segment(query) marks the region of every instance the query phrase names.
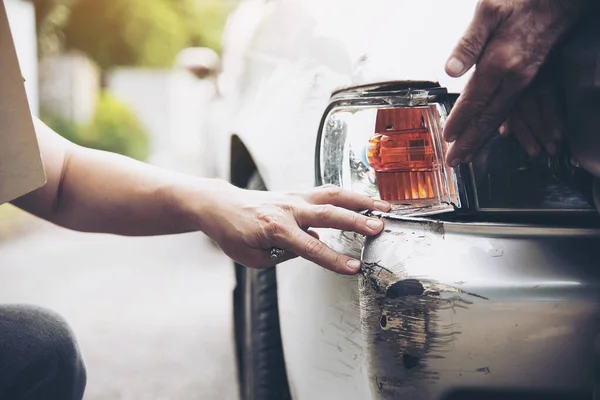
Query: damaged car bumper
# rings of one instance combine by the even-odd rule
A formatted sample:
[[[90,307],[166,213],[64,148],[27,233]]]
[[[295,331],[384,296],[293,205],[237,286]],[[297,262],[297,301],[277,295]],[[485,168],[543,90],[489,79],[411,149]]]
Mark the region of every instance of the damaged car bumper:
[[[359,281],[361,327],[366,347],[368,374],[373,398],[432,399],[500,398],[574,398],[591,399],[599,395],[598,380],[600,353],[600,231],[592,229],[542,227],[517,225],[444,222],[418,218],[384,217],[386,228],[381,235],[367,240],[363,248],[363,271]]]

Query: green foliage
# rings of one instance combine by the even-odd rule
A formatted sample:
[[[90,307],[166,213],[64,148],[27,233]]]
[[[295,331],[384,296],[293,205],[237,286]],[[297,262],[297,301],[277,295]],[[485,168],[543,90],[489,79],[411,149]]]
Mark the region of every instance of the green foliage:
[[[35,7],[36,23],[36,30],[38,38],[38,52],[40,57],[44,57],[53,55],[59,53],[62,49],[64,34],[63,36],[62,28],[68,20],[70,15],[70,8],[75,0],[31,0]]]
[[[174,6],[182,17],[182,23],[186,27],[189,38],[188,46],[195,46],[208,47],[218,52],[220,51],[222,31],[228,14],[233,10],[237,2],[236,0],[171,0]]]
[[[192,46],[200,46],[209,47],[219,51],[221,34],[227,15],[237,0],[34,0],[37,13],[40,51],[49,53],[57,47],[57,41],[62,38],[66,47],[84,52],[102,68],[106,69],[115,66],[132,66],[167,67],[171,65],[177,53],[184,48]]]
[[[54,130],[69,140],[82,146],[122,154],[140,160],[145,160],[148,154],[149,146],[147,133],[139,121],[128,108],[119,102],[107,92],[102,92],[98,101],[94,117],[89,124],[80,126],[60,118],[44,118],[45,122]]]

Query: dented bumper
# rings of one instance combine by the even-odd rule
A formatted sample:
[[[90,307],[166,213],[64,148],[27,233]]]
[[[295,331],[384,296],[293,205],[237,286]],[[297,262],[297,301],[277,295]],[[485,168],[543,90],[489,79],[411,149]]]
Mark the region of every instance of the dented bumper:
[[[368,374],[374,399],[449,399],[482,398],[495,395],[504,398],[591,398],[598,383],[600,352],[600,231],[584,229],[545,228],[494,224],[446,223],[422,219],[385,219],[386,229],[382,234],[366,242],[363,249],[363,272],[360,278],[360,317],[366,348]]]

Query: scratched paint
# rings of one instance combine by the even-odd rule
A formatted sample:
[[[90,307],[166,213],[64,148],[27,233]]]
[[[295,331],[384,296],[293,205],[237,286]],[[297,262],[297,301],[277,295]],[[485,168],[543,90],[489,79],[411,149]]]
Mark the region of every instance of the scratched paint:
[[[385,230],[380,236],[367,239],[362,253],[363,267],[359,280],[360,316],[367,375],[373,400],[400,398],[404,400],[456,399],[475,387],[490,395],[498,390],[513,390],[520,394],[519,388],[529,387],[537,393],[559,392],[569,395],[587,393],[595,389],[596,355],[590,349],[598,331],[598,279],[597,258],[592,253],[598,251],[597,238],[576,237],[569,232],[556,232],[554,236],[542,237],[533,229],[518,238],[498,235],[507,228],[500,225],[478,225],[479,230],[471,230],[472,224],[447,223],[406,216],[375,215],[385,220]],[[571,283],[580,281],[584,275],[589,285]],[[552,281],[553,289],[543,288]],[[457,397],[444,397],[452,393]]]
[[[361,319],[370,367],[370,382],[381,398],[404,398],[417,399],[430,397],[423,390],[423,381],[436,381],[439,377],[438,372],[429,368],[429,360],[441,358],[461,332],[461,327],[455,324],[442,323],[438,315],[440,311],[462,308],[468,308],[472,304],[471,297],[484,298],[454,287],[426,280],[406,278],[376,263],[364,263],[359,283],[360,293]],[[393,271],[402,271],[402,267],[396,266]]]

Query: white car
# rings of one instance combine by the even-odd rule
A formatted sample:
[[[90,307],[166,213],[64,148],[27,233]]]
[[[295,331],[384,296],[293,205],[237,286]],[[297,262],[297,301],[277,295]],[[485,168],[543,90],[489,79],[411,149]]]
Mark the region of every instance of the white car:
[[[320,237],[335,250],[361,258],[364,266],[359,276],[339,276],[299,258],[274,269],[250,270],[236,265],[235,328],[241,394],[243,399],[391,399],[590,398],[598,392],[600,337],[600,254],[598,222],[589,194],[589,175],[567,162],[568,155],[530,159],[513,138],[494,137],[473,163],[451,170],[443,166],[444,142],[439,137],[445,118],[469,77],[450,79],[444,72],[445,60],[472,18],[476,0],[243,0],[228,22],[224,38],[223,70],[219,78],[221,97],[214,106],[213,138],[221,176],[242,187],[267,190],[301,190],[328,182],[394,202],[393,212],[379,215],[387,225],[384,232],[373,240],[334,230],[320,230]]]

